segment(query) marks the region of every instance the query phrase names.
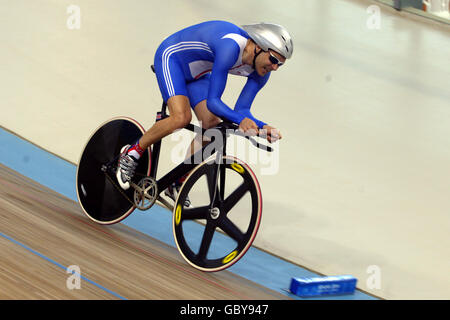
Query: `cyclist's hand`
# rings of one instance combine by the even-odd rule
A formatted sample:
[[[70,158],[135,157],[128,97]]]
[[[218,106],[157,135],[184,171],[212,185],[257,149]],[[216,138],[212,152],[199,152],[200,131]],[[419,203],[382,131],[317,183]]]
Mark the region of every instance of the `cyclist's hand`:
[[[254,136],[259,133],[258,128],[258,127],[254,121],[248,118],[244,118],[239,125],[239,130],[250,136]]]
[[[269,142],[271,143],[275,142],[280,139],[282,139],[282,137],[281,132],[277,129],[269,125],[264,125],[263,130],[267,135],[266,137]]]

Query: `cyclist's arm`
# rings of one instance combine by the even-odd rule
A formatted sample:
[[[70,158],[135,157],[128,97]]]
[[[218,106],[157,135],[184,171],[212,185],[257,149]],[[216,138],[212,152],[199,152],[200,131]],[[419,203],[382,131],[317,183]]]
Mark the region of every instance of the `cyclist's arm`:
[[[223,93],[227,82],[228,72],[233,66],[238,59],[240,50],[238,45],[232,39],[221,39],[216,46],[215,51],[215,59],[210,78],[210,83],[207,100],[207,107],[211,112],[220,117],[224,118],[237,124],[240,124],[245,117],[244,115],[228,107],[221,99]]]
[[[238,112],[244,116],[254,121],[259,128],[263,128],[263,126],[267,124],[257,119],[251,114],[250,109],[254,99],[256,95],[259,91],[267,82],[270,76],[270,72],[265,75],[264,77],[260,77],[255,71],[249,76],[247,81],[236,103],[234,110]]]

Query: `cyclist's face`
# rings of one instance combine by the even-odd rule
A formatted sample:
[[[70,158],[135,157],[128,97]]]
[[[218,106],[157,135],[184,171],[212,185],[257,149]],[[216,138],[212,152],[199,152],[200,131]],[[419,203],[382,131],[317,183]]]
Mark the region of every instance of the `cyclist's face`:
[[[262,52],[257,58],[256,68],[259,75],[262,76],[266,75],[268,72],[275,71],[281,66],[276,63],[273,63],[273,61],[278,60],[279,63],[284,63],[286,59],[281,55],[274,51],[270,50],[266,52]]]

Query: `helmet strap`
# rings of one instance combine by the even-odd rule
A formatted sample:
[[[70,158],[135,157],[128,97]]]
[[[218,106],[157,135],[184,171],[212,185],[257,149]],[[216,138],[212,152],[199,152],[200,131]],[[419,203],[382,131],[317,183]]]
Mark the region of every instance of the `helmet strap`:
[[[261,49],[257,54],[256,50],[256,46],[255,44],[254,52],[253,65],[253,69],[256,70],[256,64],[255,64],[257,56],[263,52],[263,49]]]

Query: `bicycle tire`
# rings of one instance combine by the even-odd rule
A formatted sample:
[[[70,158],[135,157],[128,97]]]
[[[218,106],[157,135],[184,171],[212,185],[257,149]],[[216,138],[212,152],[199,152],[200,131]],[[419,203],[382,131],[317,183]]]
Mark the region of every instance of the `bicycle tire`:
[[[182,205],[196,183],[205,175],[207,180],[214,165],[210,165],[215,159],[206,160],[200,164],[189,174],[179,192],[173,211],[173,233],[178,250],[186,261],[195,268],[205,272],[216,272],[228,268],[240,260],[251,246],[256,236],[262,217],[262,194],[257,178],[249,166],[237,158],[230,156],[225,156],[223,162],[226,166],[225,173],[226,178],[228,172],[236,172],[242,177],[243,181],[236,190],[230,192],[229,196],[224,199],[219,199],[216,205],[220,212],[218,218],[213,218],[210,209],[203,206],[186,208]],[[242,231],[229,217],[231,210],[235,209],[235,204],[247,196],[247,191],[250,196],[251,208],[251,213],[247,230]],[[185,221],[203,220],[204,231],[199,245],[189,243],[186,233],[191,232],[202,232],[200,231],[189,231],[183,227]],[[231,247],[227,249],[217,257],[210,257],[211,244],[218,231],[225,237],[232,238]],[[235,200],[227,202],[231,197],[239,198],[236,203],[231,205]]]

